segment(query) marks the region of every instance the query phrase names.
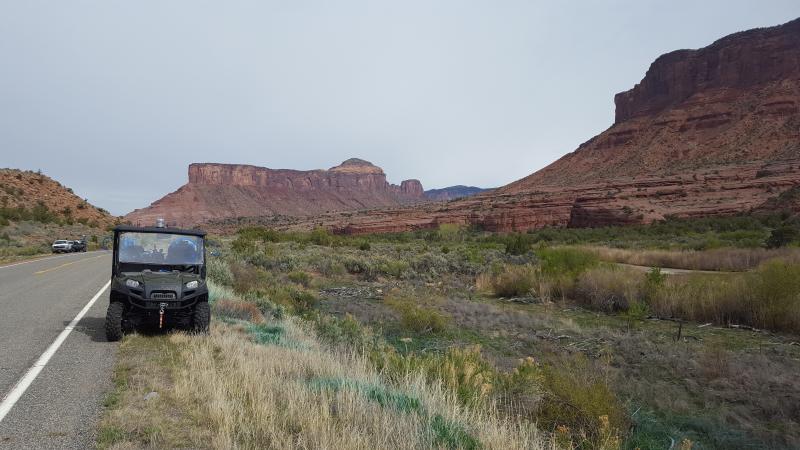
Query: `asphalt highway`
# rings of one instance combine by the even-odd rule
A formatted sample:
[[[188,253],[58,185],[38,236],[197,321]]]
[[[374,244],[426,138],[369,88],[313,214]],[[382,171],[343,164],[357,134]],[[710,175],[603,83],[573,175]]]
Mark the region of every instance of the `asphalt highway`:
[[[107,284],[110,278],[110,252],[89,252],[53,257],[0,267],[0,448],[31,449],[94,448],[96,424],[105,394],[111,387],[111,373],[117,346],[105,340],[103,327],[108,298]],[[93,297],[95,302],[87,308]]]

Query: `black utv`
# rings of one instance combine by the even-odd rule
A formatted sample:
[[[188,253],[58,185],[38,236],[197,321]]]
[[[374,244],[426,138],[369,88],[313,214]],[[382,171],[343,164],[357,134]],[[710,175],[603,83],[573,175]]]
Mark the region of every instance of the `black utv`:
[[[111,291],[105,326],[108,341],[119,341],[125,333],[141,328],[181,328],[203,333],[208,331],[210,319],[205,259],[204,232],[197,230],[185,230],[160,226],[154,227],[138,227],[121,225],[114,229]]]

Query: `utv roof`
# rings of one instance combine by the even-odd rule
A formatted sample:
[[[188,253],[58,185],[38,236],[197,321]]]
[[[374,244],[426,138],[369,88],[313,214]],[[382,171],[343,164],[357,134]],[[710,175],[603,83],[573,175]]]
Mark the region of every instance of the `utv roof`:
[[[206,235],[206,232],[201,230],[195,229],[190,230],[188,229],[184,229],[165,227],[140,227],[128,225],[119,225],[114,228],[114,233],[123,232],[133,232],[156,233],[178,234],[185,235],[191,235],[203,237]]]

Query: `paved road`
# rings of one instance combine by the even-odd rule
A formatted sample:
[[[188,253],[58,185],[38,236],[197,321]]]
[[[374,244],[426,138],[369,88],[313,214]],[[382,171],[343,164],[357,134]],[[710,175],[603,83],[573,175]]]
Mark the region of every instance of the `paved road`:
[[[108,294],[105,290],[77,324],[0,422],[0,448],[26,449],[94,448],[96,422],[105,394],[111,386],[110,377],[117,345],[106,342],[103,327]],[[22,391],[19,387],[32,367],[42,362],[42,356],[77,315],[110,279],[110,252],[91,252],[74,254],[0,267],[0,400],[0,417],[11,393]]]

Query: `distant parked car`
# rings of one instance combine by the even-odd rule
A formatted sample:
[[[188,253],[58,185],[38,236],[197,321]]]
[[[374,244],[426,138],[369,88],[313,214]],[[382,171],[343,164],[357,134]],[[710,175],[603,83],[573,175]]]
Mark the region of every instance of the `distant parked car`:
[[[79,239],[81,240],[77,240],[71,241],[72,243],[71,251],[76,252],[86,252],[87,250],[87,244],[85,240],[83,239]]]
[[[56,240],[52,245],[52,253],[64,253],[73,252],[72,248],[73,246],[71,241],[65,240]]]

